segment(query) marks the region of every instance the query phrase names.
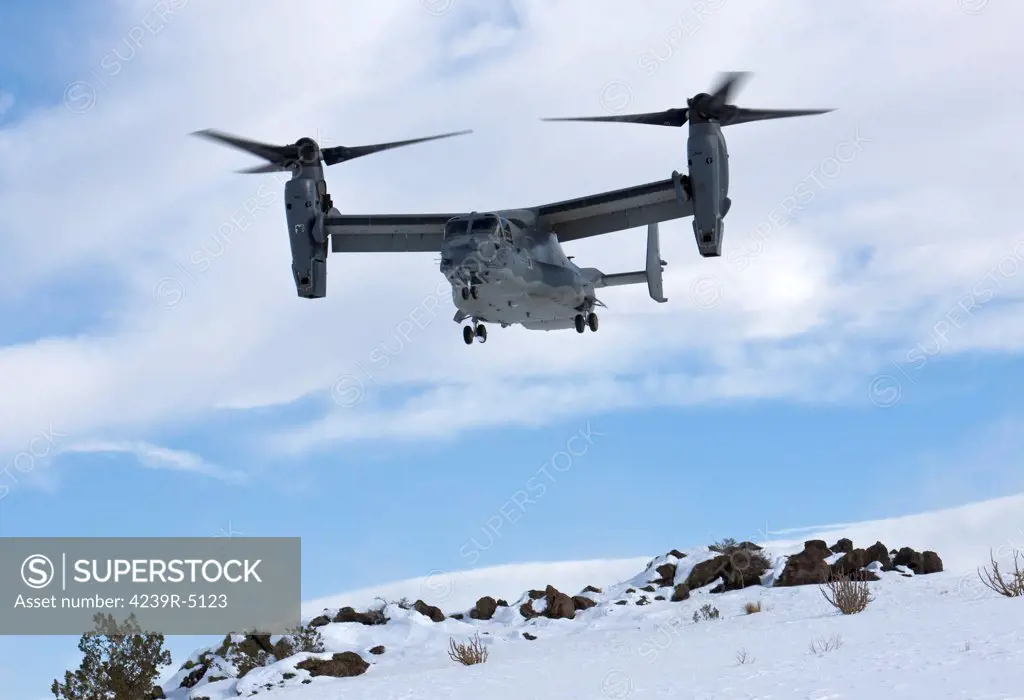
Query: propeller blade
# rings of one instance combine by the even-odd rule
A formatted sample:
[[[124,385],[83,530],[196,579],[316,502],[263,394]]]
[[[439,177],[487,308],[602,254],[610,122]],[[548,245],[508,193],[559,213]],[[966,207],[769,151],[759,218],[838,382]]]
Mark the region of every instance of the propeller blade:
[[[688,120],[688,110],[684,108],[675,108],[658,112],[633,114],[629,115],[619,115],[592,117],[577,117],[543,118],[542,121],[560,122],[607,122],[630,123],[679,127],[683,126]]]
[[[236,171],[237,173],[248,174],[260,174],[276,172],[284,172],[289,171],[292,169],[289,165],[282,163],[268,163],[268,164],[256,166]]]
[[[721,74],[717,85],[714,90],[710,93],[712,108],[732,104],[732,99],[740,85],[748,80],[751,74],[745,71],[743,72],[729,72]]]
[[[445,138],[472,133],[472,130],[464,130],[420,138],[354,147],[338,146],[321,149],[325,165],[329,166],[334,164],[343,162],[367,155],[399,147]]]
[[[765,120],[803,116],[818,115],[835,111],[835,109],[797,110],[781,110],[737,108],[733,114],[726,117],[722,120],[722,126]]]
[[[296,155],[296,150],[294,146],[283,146],[268,144],[247,139],[213,129],[206,129],[192,132],[194,135],[234,147],[268,161],[274,162],[287,161],[290,155],[294,161]]]

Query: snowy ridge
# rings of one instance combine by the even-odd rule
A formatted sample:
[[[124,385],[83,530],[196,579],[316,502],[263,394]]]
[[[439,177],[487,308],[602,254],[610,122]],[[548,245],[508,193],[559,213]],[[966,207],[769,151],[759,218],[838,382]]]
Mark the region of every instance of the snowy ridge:
[[[980,585],[974,567],[987,563],[990,549],[1000,558],[1024,546],[1024,495],[931,513],[841,526],[806,537],[832,545],[845,536],[859,549],[881,540],[891,552],[906,545],[939,553],[944,571],[915,576],[911,568],[871,562],[873,602],[859,615],[841,616],[824,600],[817,585],[778,586],[791,557],[804,549],[804,540],[763,542],[766,565],[754,584],[720,592],[722,578],[688,589],[721,555],[705,546],[643,559],[604,561],[610,575],[601,580],[602,562],[502,567],[406,581],[378,588],[378,595],[390,601],[381,611],[387,623],[333,622],[345,605],[365,613],[368,591],[314,601],[304,606],[305,622],[315,623],[324,643],[323,653],[298,653],[253,669],[236,680],[235,650],[200,650],[163,686],[169,700],[225,700],[256,695],[274,700],[418,698],[602,698],[606,700],[665,697],[694,698],[851,698],[872,692],[887,698],[1024,698],[1024,598],[1003,599]],[[357,677],[311,676],[309,659],[326,661],[343,652],[354,652],[366,667]],[[466,668],[448,658],[449,640],[467,641],[477,633],[490,652],[488,663]],[[478,600],[489,595],[494,603],[491,619],[473,619]],[[517,583],[531,579],[513,599],[501,600],[513,572]],[[812,654],[810,645],[838,639],[839,648]],[[705,621],[699,610],[710,603],[719,618]],[[204,670],[192,687],[179,688],[184,678]],[[830,551],[824,561],[836,566],[843,553]],[[744,605],[757,602],[762,612],[747,615]],[[574,566],[583,567],[585,575],[570,573]],[[572,620],[559,617],[570,607]],[[420,612],[408,605],[420,599]]]

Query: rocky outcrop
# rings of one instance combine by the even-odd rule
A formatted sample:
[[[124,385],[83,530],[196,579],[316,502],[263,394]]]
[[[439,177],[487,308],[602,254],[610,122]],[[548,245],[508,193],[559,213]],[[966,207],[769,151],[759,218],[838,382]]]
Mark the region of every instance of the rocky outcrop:
[[[775,586],[788,586],[822,584],[829,580],[831,572],[829,564],[825,561],[832,553],[823,540],[807,540],[804,545],[804,549],[799,553],[789,556],[784,570],[774,583]]]
[[[724,551],[711,559],[696,564],[691,570],[685,584],[692,590],[706,586],[720,580],[720,584],[711,591],[715,593],[740,589],[760,584],[762,576],[771,568],[771,563],[761,552],[761,547],[748,542],[728,546]]]
[[[413,609],[423,615],[429,618],[434,622],[440,622],[445,621],[446,617],[442,610],[438,607],[429,605],[422,600],[418,600],[413,604]]]
[[[909,547],[902,547],[892,559],[892,567],[902,566],[909,569],[916,575],[924,575],[943,571],[942,561],[938,554],[929,550],[918,552]]]
[[[469,616],[473,619],[480,620],[491,620],[498,606],[496,601],[493,597],[485,596],[480,598],[469,612]]]
[[[551,619],[575,619],[577,607],[573,598],[559,591],[549,584],[544,591],[531,590],[528,595],[529,599],[520,606],[520,614],[527,619],[531,619],[542,616]],[[544,599],[544,606],[542,611],[536,611],[533,602]]]
[[[334,654],[330,659],[320,659],[310,658],[296,664],[296,668],[307,671],[311,676],[350,677],[361,675],[369,668],[369,663],[354,652],[348,651]]]

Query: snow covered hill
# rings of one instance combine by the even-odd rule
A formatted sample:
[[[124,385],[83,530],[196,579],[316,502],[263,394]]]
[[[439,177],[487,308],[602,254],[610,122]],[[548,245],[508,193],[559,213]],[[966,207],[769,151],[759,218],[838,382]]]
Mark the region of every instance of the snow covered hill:
[[[1019,496],[890,520],[824,527],[797,540],[734,544],[720,553],[703,546],[635,560],[519,565],[415,579],[305,604],[306,621],[323,637],[323,653],[282,651],[289,639],[234,637],[219,649],[199,650],[164,687],[169,700],[217,700],[253,696],[272,700],[494,698],[625,699],[856,698],[1024,698],[1024,597],[1002,598],[980,584],[975,568],[988,563],[990,551],[1012,568],[1013,549],[1024,549],[1024,497]],[[844,616],[827,602],[817,581],[823,570],[865,576],[873,599],[862,612]],[[448,657],[450,642],[466,643],[476,635],[489,654],[485,663],[465,667]],[[392,603],[368,610],[376,595]]]

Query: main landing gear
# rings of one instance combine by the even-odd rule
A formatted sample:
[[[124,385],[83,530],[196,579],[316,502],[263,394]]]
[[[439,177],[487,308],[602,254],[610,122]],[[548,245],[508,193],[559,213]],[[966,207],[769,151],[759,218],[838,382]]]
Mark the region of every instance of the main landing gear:
[[[467,345],[471,345],[474,341],[474,339],[479,339],[480,344],[486,342],[487,336],[487,330],[484,324],[480,323],[477,323],[475,328],[471,325],[463,327],[463,333],[464,341]]]
[[[596,313],[592,312],[585,315],[580,314],[575,317],[574,321],[576,331],[581,334],[585,332],[586,328],[589,327],[592,332],[596,332],[598,329],[598,318]]]

